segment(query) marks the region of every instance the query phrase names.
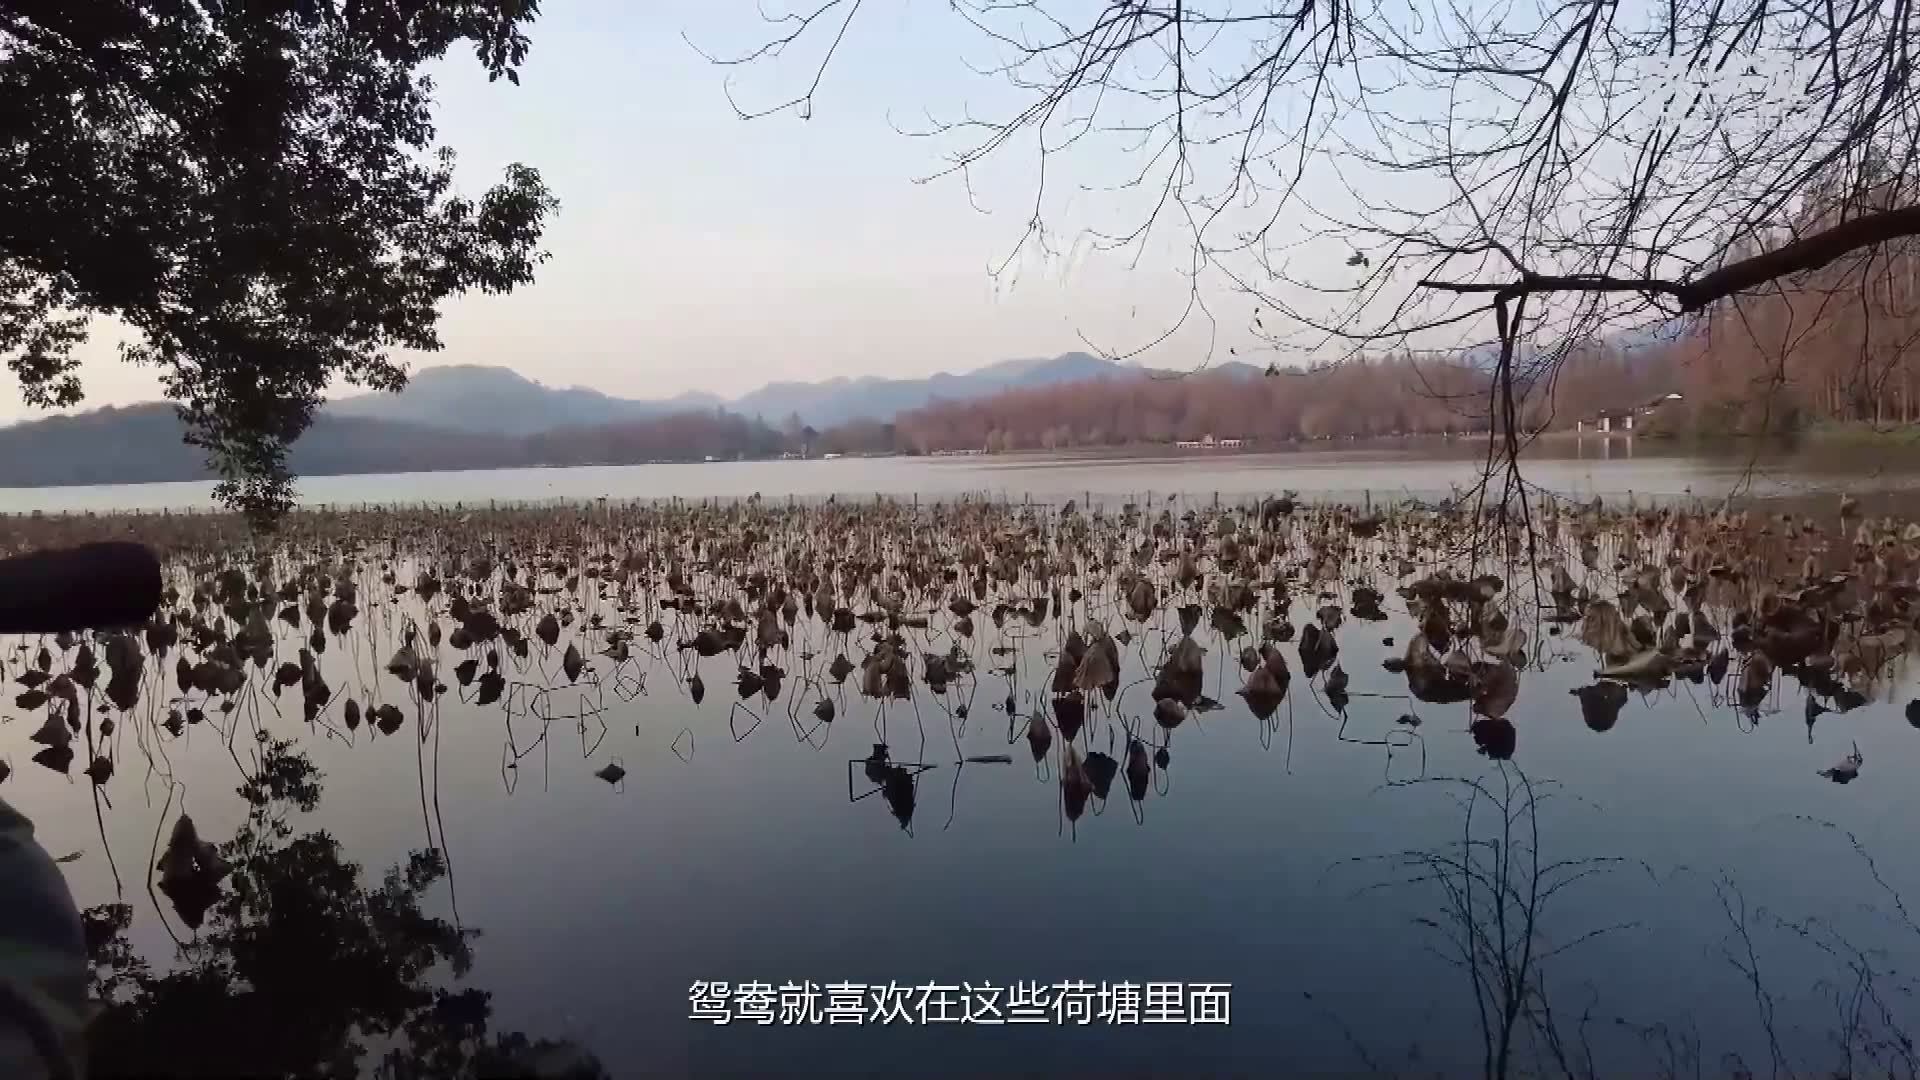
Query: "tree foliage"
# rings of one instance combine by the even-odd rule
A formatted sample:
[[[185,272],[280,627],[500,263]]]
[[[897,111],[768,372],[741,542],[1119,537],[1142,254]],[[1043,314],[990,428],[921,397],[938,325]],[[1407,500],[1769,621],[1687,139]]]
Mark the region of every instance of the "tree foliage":
[[[438,305],[467,291],[504,292],[532,281],[543,224],[558,206],[534,169],[517,164],[478,198],[456,192],[453,153],[436,145],[430,80],[419,69],[455,46],[470,45],[491,76],[517,82],[538,0],[0,0],[0,350],[32,405],[65,406],[81,400],[76,349],[103,315],[132,332],[122,358],[155,368],[223,479],[221,497],[267,520],[291,502],[287,447],[307,427],[331,380],[395,390],[406,380],[392,349],[438,350]]]

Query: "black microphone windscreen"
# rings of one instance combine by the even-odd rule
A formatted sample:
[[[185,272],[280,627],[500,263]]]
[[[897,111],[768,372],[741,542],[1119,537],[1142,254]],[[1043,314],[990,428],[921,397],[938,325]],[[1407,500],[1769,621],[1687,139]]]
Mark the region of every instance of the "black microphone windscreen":
[[[98,542],[67,549],[42,551],[0,560],[0,633],[50,633],[129,626],[147,621],[159,607],[162,589],[161,567],[155,554],[143,545],[127,542]]]

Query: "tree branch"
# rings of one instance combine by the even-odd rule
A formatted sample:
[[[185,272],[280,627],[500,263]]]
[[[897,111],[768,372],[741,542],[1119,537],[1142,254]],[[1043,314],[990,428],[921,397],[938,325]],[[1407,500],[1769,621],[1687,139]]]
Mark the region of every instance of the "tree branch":
[[[1695,312],[1760,285],[1819,269],[1851,253],[1920,234],[1920,205],[1881,211],[1854,218],[1820,232],[1720,267],[1689,283],[1653,278],[1622,278],[1592,274],[1559,275],[1523,274],[1519,280],[1507,282],[1460,282],[1421,278],[1419,287],[1461,294],[1492,294],[1496,308],[1528,295],[1557,292],[1613,293],[1630,292],[1673,297],[1683,312]]]

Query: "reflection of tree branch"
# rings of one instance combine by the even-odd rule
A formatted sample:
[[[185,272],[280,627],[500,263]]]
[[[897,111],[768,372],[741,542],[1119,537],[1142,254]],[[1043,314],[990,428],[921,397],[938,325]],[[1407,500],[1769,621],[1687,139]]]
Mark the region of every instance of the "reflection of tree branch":
[[[1775,1024],[1773,998],[1765,986],[1756,949],[1749,929],[1745,897],[1730,879],[1724,878],[1715,884],[1716,896],[1738,942],[1738,951],[1729,946],[1722,946],[1722,954],[1742,976],[1750,988],[1761,1025],[1766,1034],[1774,1075],[1778,1075],[1785,1066],[1785,1057],[1780,1046]]]
[[[1445,903],[1446,922],[1420,916],[1414,922],[1438,933],[1446,948],[1435,953],[1465,972],[1471,987],[1483,1049],[1482,1076],[1502,1080],[1527,1067],[1516,1061],[1520,1036],[1532,1034],[1544,1045],[1544,1052],[1566,1076],[1573,1076],[1567,1041],[1557,1028],[1545,983],[1545,965],[1568,951],[1637,924],[1625,923],[1592,929],[1556,945],[1547,941],[1543,924],[1550,901],[1568,886],[1625,864],[1625,859],[1599,858],[1542,861],[1537,807],[1546,795],[1516,766],[1504,763],[1497,770],[1497,780],[1445,778],[1407,782],[1401,788],[1441,787],[1460,805],[1463,817],[1459,838],[1441,847],[1352,860],[1358,862],[1384,862],[1403,871],[1390,880],[1367,889],[1419,886],[1438,888]],[[1494,823],[1486,830],[1481,825],[1490,814]]]

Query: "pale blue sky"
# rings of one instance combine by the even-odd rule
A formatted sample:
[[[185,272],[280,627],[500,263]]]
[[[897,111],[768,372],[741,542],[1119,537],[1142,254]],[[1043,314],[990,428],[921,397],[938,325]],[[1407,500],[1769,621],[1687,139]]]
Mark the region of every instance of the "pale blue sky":
[[[448,348],[410,364],[498,363],[553,385],[585,385],[628,397],[665,397],[694,389],[732,397],[773,380],[868,375],[910,377],[1083,348],[1126,353],[1158,340],[1188,304],[1188,236],[1170,219],[1133,262],[1114,252],[1050,261],[1029,249],[1012,284],[989,275],[1026,232],[1037,168],[1030,132],[1008,144],[972,173],[971,193],[955,176],[920,185],[960,143],[907,137],[895,129],[966,115],[1002,117],[1031,99],[978,69],[1003,58],[943,0],[888,0],[863,4],[805,118],[791,111],[748,122],[737,117],[723,90],[731,77],[743,106],[773,105],[805,87],[834,28],[824,24],[790,55],[739,69],[710,65],[683,36],[716,53],[738,53],[768,39],[759,3],[779,13],[812,0],[547,0],[519,86],[488,82],[470,54],[437,63],[440,141],[460,152],[463,188],[477,194],[514,160],[536,165],[563,204],[544,241],[552,256],[534,285],[507,297],[467,297],[448,304],[441,329]],[[1289,306],[1327,320],[1373,272],[1346,261],[1361,246],[1390,269],[1349,331],[1429,322],[1434,311],[1392,312],[1432,261],[1385,258],[1386,238],[1410,229],[1471,236],[1488,209],[1503,215],[1492,227],[1542,269],[1562,268],[1527,238],[1583,226],[1635,148],[1601,137],[1552,207],[1494,192],[1469,215],[1450,208],[1456,178],[1356,164],[1349,146],[1382,155],[1413,118],[1439,123],[1475,145],[1510,129],[1512,111],[1543,106],[1403,72],[1374,64],[1331,70],[1346,103],[1315,108],[1307,175],[1266,243],[1285,280],[1241,254],[1226,257]],[[1146,158],[1110,132],[1049,159],[1045,218],[1062,250],[1094,229],[1123,233],[1139,223],[1157,187],[1125,188]],[[1262,349],[1252,329],[1255,302],[1214,273],[1202,287],[1211,312],[1141,358],[1160,367],[1189,367],[1208,359],[1335,359],[1345,350],[1296,325],[1287,352]],[[1314,68],[1266,98],[1266,140],[1251,158],[1269,190],[1252,205],[1238,199],[1209,237],[1218,246],[1267,221],[1276,189],[1286,186]],[[1666,123],[1663,99],[1699,74],[1591,63],[1577,113],[1604,106],[1607,131],[1626,130],[1619,108],[1645,113],[1636,123]],[[110,325],[85,348],[86,407],[158,398],[158,380],[117,362]],[[1238,117],[1188,141],[1193,166],[1187,202],[1198,215],[1239,161]],[[1675,174],[1668,206],[1694,199],[1702,237],[1661,238],[1682,254],[1712,243],[1716,193]],[[1216,38],[1193,78],[1229,82],[1253,46],[1230,36]],[[1141,98],[1101,93],[1102,125],[1142,124]],[[1484,317],[1415,340],[1420,348],[1452,348],[1489,332]],[[1152,46],[1141,47],[1121,81],[1166,86]],[[1347,224],[1375,213],[1375,233],[1315,235],[1311,214]],[[1463,255],[1442,277],[1505,272]],[[1049,7],[1071,21],[1105,0],[1057,0]],[[30,415],[14,394],[0,393],[0,420]],[[1507,9],[1447,8],[1469,24]],[[1479,167],[1487,177],[1507,175],[1512,151]],[[1640,86],[1633,104],[1612,102],[1614,84]],[[1473,303],[1442,294],[1413,292],[1422,304]],[[1550,39],[1560,7],[1533,13]],[[1262,330],[1289,334],[1270,311]],[[1566,247],[1578,269],[1588,247]]]
[[[447,350],[414,363],[503,363],[550,384],[584,384],[624,396],[655,397],[699,389],[732,396],[777,378],[811,379],[842,375],[914,376],[1081,348],[1080,332],[1118,350],[1150,341],[1185,300],[1171,242],[1131,273],[1115,256],[1095,257],[1068,274],[1027,273],[1011,290],[996,290],[987,268],[1005,256],[1022,232],[1031,155],[1013,152],[974,185],[994,214],[976,213],[959,181],[913,182],[941,165],[940,147],[895,133],[888,113],[907,123],[927,109],[989,108],[1007,89],[971,73],[963,61],[988,59],[941,2],[867,4],[830,69],[808,120],[789,114],[742,122],[722,94],[729,70],[710,66],[681,37],[721,50],[751,43],[763,31],[752,0],[552,0],[536,24],[521,86],[487,82],[468,54],[451,58],[437,70],[441,140],[459,151],[463,186],[476,191],[515,159],[536,165],[564,204],[545,243],[553,255],[534,286],[505,297],[468,297],[449,305],[443,324]],[[153,374],[118,363],[109,331],[86,347],[86,408],[159,397]],[[805,82],[799,53],[777,64],[735,74],[741,96],[766,101]],[[1151,358],[1172,364],[1205,350],[1199,338],[1174,343]],[[1245,354],[1243,302],[1220,325]],[[4,394],[0,417],[27,415],[14,394]],[[1078,208],[1069,202],[1054,221],[1071,226]]]

